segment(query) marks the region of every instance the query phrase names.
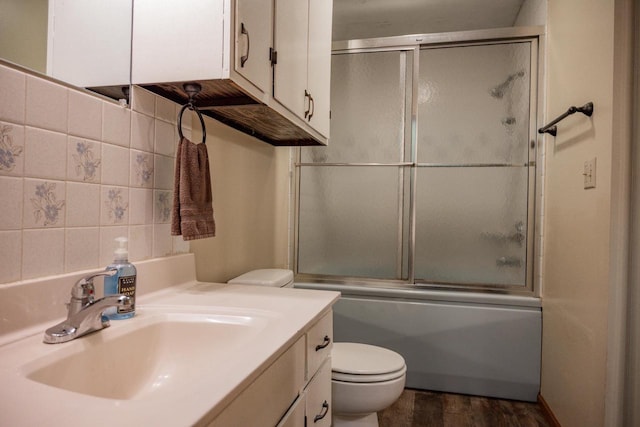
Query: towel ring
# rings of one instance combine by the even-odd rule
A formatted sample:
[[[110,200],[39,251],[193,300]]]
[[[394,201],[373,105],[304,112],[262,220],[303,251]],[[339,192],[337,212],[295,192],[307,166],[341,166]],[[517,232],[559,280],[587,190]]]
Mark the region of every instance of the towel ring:
[[[180,139],[183,139],[184,137],[182,130],[182,118],[185,110],[188,109],[196,112],[201,124],[202,130],[202,139],[201,143],[205,145],[206,139],[206,129],[205,125],[204,120],[201,113],[195,105],[193,98],[199,93],[201,89],[201,85],[194,83],[188,83],[183,86],[189,97],[188,103],[183,106],[180,111],[178,117],[178,132]]]

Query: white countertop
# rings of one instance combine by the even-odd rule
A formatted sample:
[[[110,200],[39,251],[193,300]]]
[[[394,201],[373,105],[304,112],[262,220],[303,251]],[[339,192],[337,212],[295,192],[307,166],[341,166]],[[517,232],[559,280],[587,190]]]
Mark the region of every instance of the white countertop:
[[[43,329],[36,332],[33,327],[25,331],[26,336],[0,346],[0,425],[13,426],[59,425],[72,426],[185,426],[209,422],[310,326],[329,310],[340,294],[334,292],[192,282],[164,289],[138,298],[136,315],[133,319],[112,321],[110,327],[67,343],[51,345],[42,343]],[[43,384],[26,377],[27,367],[72,351],[87,351],[90,347],[119,334],[138,323],[147,321],[157,313],[209,312],[243,314],[259,320],[259,331],[230,353],[234,357],[223,357],[202,371],[199,376],[188,384],[166,381],[141,395],[123,399],[111,399],[73,392]],[[85,374],[90,376],[104,367],[95,365]],[[198,348],[184,348],[185,358],[189,360],[189,352],[198,352]],[[225,346],[225,342],[218,342],[218,346]]]

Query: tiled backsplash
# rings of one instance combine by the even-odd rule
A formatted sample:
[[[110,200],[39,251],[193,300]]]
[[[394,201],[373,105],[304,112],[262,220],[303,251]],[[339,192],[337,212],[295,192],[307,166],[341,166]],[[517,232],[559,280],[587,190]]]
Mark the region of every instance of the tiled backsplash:
[[[0,192],[2,199],[0,206],[0,284],[76,271],[103,267],[111,261],[116,236],[129,236],[130,259],[134,261],[189,251],[188,243],[170,235],[170,215],[173,192],[173,172],[177,142],[176,117],[180,106],[139,88],[134,88],[132,95],[132,109],[0,64]],[[183,130],[187,137],[191,133],[185,120]]]

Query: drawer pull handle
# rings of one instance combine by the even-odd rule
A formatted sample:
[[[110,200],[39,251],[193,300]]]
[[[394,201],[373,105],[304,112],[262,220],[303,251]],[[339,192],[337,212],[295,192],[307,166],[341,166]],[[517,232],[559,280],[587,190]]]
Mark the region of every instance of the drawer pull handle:
[[[331,340],[328,336],[326,334],[323,340],[323,344],[317,345],[315,349],[315,351],[318,351],[325,348],[330,344]]]
[[[329,405],[326,400],[325,400],[322,405],[322,409],[320,414],[315,416],[314,419],[314,423],[315,423],[323,419],[327,414],[329,410]]]

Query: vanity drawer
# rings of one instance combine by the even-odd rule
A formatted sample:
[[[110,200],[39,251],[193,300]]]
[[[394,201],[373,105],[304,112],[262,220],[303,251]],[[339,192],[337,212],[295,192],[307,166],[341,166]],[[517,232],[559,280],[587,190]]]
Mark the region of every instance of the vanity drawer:
[[[307,368],[305,380],[309,381],[314,375],[326,358],[330,356],[333,343],[333,313],[329,310],[307,333],[306,349],[307,359]]]
[[[332,400],[331,399],[331,358],[327,358],[321,368],[313,378],[305,391],[306,401],[306,411],[307,421],[306,425],[309,427],[330,427],[332,422],[331,411]]]

